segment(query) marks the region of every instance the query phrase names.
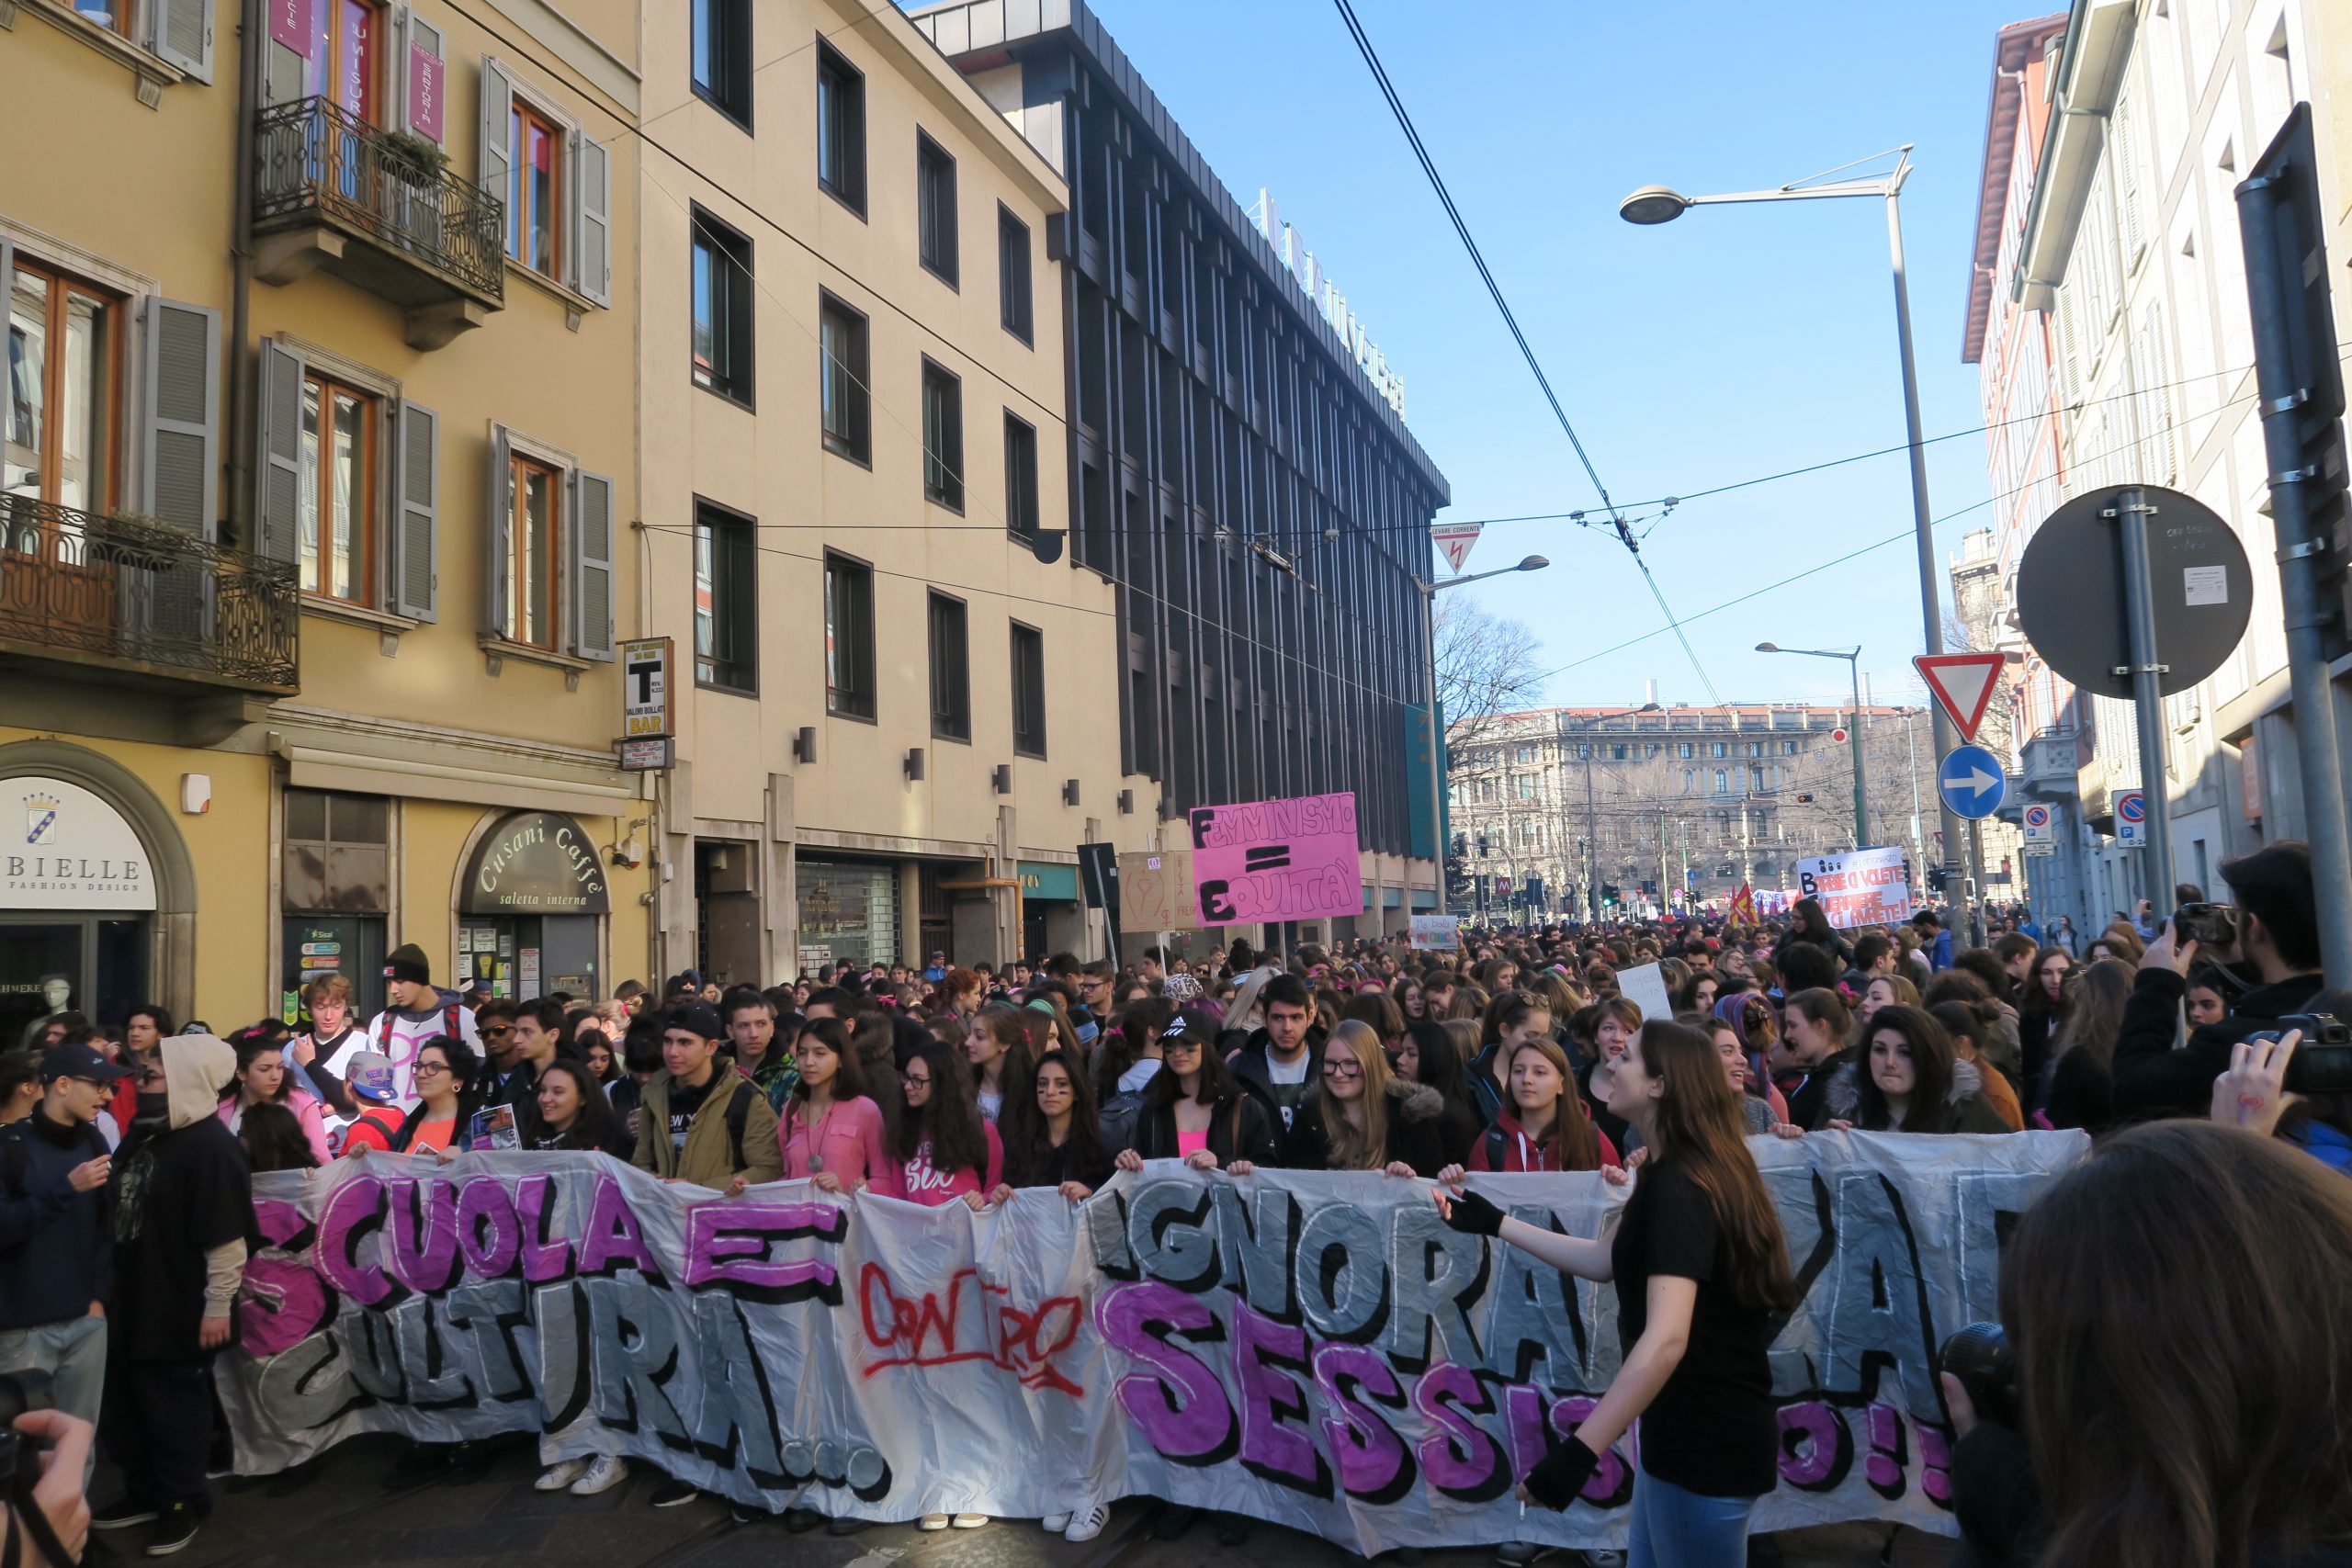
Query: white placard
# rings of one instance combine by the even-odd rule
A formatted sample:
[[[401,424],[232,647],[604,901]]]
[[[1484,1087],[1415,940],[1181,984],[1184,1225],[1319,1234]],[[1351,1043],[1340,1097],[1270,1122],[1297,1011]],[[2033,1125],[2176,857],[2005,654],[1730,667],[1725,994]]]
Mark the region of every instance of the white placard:
[[[2223,566],[2186,567],[2183,570],[2185,604],[2189,606],[2223,605],[2228,603],[2227,571]]]
[[[0,818],[0,909],[87,910],[154,910],[157,901],[150,856],[136,830],[111,805],[79,784],[44,775],[21,775],[0,782],[5,812]]]
[[[1618,981],[1621,993],[1641,1009],[1645,1021],[1672,1018],[1673,1009],[1659,963],[1654,963],[1619,971]]]
[[[1413,950],[1454,952],[1460,949],[1459,931],[1460,917],[1456,915],[1417,915],[1409,916],[1408,937],[1410,946]]]
[[[1801,860],[1796,864],[1799,897],[1817,898],[1832,928],[1846,929],[1866,926],[1894,926],[1909,919],[1914,910],[1901,846],[1885,846]]]

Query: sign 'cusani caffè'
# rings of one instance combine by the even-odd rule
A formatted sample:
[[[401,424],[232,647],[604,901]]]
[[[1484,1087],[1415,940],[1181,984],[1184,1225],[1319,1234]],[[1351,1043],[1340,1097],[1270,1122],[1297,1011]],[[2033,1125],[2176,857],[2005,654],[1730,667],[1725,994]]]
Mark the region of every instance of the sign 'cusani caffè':
[[[571,817],[554,812],[522,812],[502,819],[476,848],[469,869],[463,912],[479,914],[524,913],[605,914],[609,911],[609,896],[598,851],[587,832]]]
[[[157,894],[148,852],[130,823],[106,800],[76,784],[48,776],[22,775],[7,779],[0,801],[13,809],[5,839],[0,839],[0,908],[89,911],[94,910],[153,911]]]

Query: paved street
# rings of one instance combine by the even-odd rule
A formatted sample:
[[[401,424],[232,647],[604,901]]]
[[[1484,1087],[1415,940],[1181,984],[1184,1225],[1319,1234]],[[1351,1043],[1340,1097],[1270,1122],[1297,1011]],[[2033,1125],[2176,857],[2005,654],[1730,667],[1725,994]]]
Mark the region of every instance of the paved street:
[[[654,1472],[641,1467],[628,1484],[594,1499],[537,1494],[530,1486],[537,1469],[527,1447],[502,1453],[483,1479],[463,1486],[436,1482],[394,1491],[380,1485],[401,1445],[372,1436],[353,1440],[325,1457],[319,1480],[288,1496],[268,1496],[266,1484],[217,1485],[215,1517],[177,1562],[190,1568],[387,1568],[399,1564],[491,1568],[520,1559],[564,1563],[569,1568],[730,1568],[786,1559],[799,1568],[1336,1568],[1357,1560],[1322,1541],[1283,1529],[1261,1527],[1241,1549],[1224,1548],[1205,1524],[1174,1543],[1149,1540],[1150,1503],[1121,1504],[1101,1539],[1074,1546],[1026,1521],[996,1523],[977,1530],[924,1534],[909,1526],[877,1527],[848,1538],[788,1534],[777,1524],[734,1528],[721,1505],[707,1501],[660,1512],[647,1505]],[[1884,1527],[1855,1525],[1792,1532],[1780,1538],[1788,1568],[1870,1568],[1883,1560]],[[1893,1560],[1898,1568],[1941,1568],[1951,1555],[1947,1543],[1905,1532]],[[1424,1554],[1423,1568],[1485,1568],[1494,1558],[1484,1550]],[[137,1530],[109,1539],[123,1561],[136,1560]],[[96,1495],[108,1495],[103,1471]]]

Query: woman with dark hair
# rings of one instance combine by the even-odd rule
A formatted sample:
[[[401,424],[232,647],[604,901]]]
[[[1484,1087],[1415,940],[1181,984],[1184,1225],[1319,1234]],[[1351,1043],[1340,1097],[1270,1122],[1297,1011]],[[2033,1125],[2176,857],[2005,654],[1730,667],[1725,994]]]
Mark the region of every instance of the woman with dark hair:
[[[1956,1516],[1982,1562],[2032,1561],[2052,1568],[2335,1568],[2352,1548],[2352,1358],[2343,1353],[2343,1303],[2352,1299],[2352,1186],[2291,1148],[2229,1128],[2173,1120],[2119,1133],[2026,1208],[2003,1255],[1999,1315],[2015,1355],[2023,1434],[1981,1418],[1963,1387],[1947,1375],[1942,1387],[1959,1439],[1951,1468]],[[2039,1491],[2042,1528],[2030,1544],[2005,1538],[2007,1506],[2028,1485]]]
[[[2134,970],[2118,958],[2092,960],[2068,980],[2065,1017],[2052,1041],[2041,1106],[2050,1125],[2063,1129],[2082,1129],[2097,1134],[2107,1131],[2116,1117],[2111,1067],[2115,1044],[2134,985]]]
[[[993,1005],[969,1016],[960,1046],[968,1063],[978,1109],[990,1123],[996,1125],[1006,1146],[1025,1145],[1031,1139],[1035,1089],[1031,1081],[1035,1061],[1018,1010]],[[1064,1052],[1071,1059],[1083,1059],[1081,1054]]]
[[[1101,1142],[1097,1109],[1083,1067],[1064,1053],[1055,1050],[1038,1063],[1033,1075],[1036,1114],[1031,1118],[1025,1142],[1007,1148],[1003,1180],[989,1195],[992,1202],[1007,1200],[1016,1188],[1054,1187],[1069,1201],[1083,1202],[1108,1177],[1112,1163]]]
[[[1827,1092],[1855,1038],[1852,1016],[1838,990],[1816,987],[1792,994],[1784,1002],[1780,1040],[1769,1055],[1774,1087],[1782,1094],[1791,1122],[1806,1128],[1820,1126],[1828,1114]]]
[[[1395,1067],[1399,1076],[1436,1089],[1442,1100],[1438,1127],[1442,1166],[1465,1164],[1484,1122],[1472,1098],[1455,1025],[1424,1021],[1409,1025]],[[1463,1023],[1458,1029],[1476,1043],[1476,1028]]]
[[[1408,975],[1400,977],[1394,988],[1393,995],[1397,1006],[1409,1023],[1423,1021],[1427,1017],[1422,982],[1419,977]]]
[[[1259,1165],[1278,1165],[1277,1130],[1258,1099],[1233,1078],[1211,1044],[1216,1023],[1204,1012],[1186,1009],[1159,1035],[1163,1066],[1147,1087],[1132,1145],[1119,1152],[1116,1162],[1122,1169],[1140,1170],[1146,1159],[1180,1158],[1199,1169],[1223,1168],[1235,1175],[1248,1175]]]
[[[1989,1000],[1957,996],[1932,1005],[1926,1010],[1946,1031],[1957,1063],[1976,1065],[1979,1071],[1981,1092],[2009,1131],[2024,1131],[2025,1123],[2021,1103],[2006,1077],[1983,1057],[1982,1043],[1988,1038],[1998,1039],[1998,1017]]]
[[[864,1188],[884,1195],[899,1196],[899,1176],[888,1154],[885,1120],[876,1103],[865,1093],[862,1064],[842,1021],[826,1017],[806,1022],[796,1043],[797,1077],[779,1126],[784,1179],[808,1179],[820,1190],[837,1194]]]
[[[1481,1194],[1440,1189],[1439,1208],[1455,1230],[1499,1238],[1559,1270],[1616,1284],[1623,1361],[1608,1390],[1567,1439],[1536,1465],[1520,1489],[1522,1499],[1562,1510],[1580,1494],[1610,1448],[1640,1418],[1642,1428],[1632,1509],[1630,1560],[1637,1568],[1666,1562],[1724,1567],[1746,1562],[1747,1523],[1756,1500],[1776,1487],[1781,1444],[1767,1352],[1774,1333],[1773,1318],[1799,1303],[1778,1215],[1742,1135],[1737,1102],[1714,1048],[1702,1033],[1666,1021],[1650,1021],[1602,1081],[1612,1110],[1638,1131],[1649,1154],[1612,1237],[1568,1237],[1510,1217]]]
[[[2037,1095],[2045,1080],[2051,1042],[2062,1025],[2065,1004],[2064,982],[2075,961],[2064,946],[2052,945],[2040,947],[2019,991],[2020,1089]]]
[[[1508,1110],[1510,1055],[1524,1042],[1551,1036],[1554,1020],[1546,1003],[1532,993],[1514,990],[1499,995],[1485,1009],[1480,1052],[1466,1068],[1471,1089],[1484,1118],[1490,1122]]]
[[[1436,1090],[1391,1073],[1382,1043],[1373,1026],[1358,1019],[1342,1020],[1324,1047],[1318,1081],[1304,1095],[1282,1145],[1282,1162],[1287,1169],[1384,1171],[1393,1177],[1434,1176],[1444,1163],[1437,1128],[1443,1103]]]
[[[394,1153],[438,1153],[446,1156],[471,1149],[471,1119],[481,1104],[478,1086],[481,1060],[465,1042],[447,1035],[435,1035],[420,1045],[413,1070],[418,1103],[410,1110],[391,1142]]]
[[[296,1121],[315,1167],[324,1165],[332,1158],[326,1135],[324,1105],[317,1096],[296,1087],[286,1064],[282,1039],[258,1027],[242,1032],[231,1041],[236,1052],[236,1071],[220,1101],[218,1118],[232,1132],[242,1134],[242,1121],[251,1109],[265,1104],[281,1107]]]
[[[2010,1130],[1983,1095],[1981,1076],[1974,1065],[1958,1062],[1944,1029],[1927,1012],[1905,1004],[1883,1007],[1862,1026],[1862,1060],[1841,1069],[1828,1094],[1832,1111],[1826,1125],[1833,1130],[1941,1134],[2003,1134]]]
[[[311,1145],[308,1133],[294,1112],[284,1104],[266,1100],[244,1108],[236,1132],[251,1170],[257,1174],[269,1171],[316,1169],[322,1162]]]
[[[1785,948],[1801,942],[1820,948],[1831,954],[1841,970],[1851,966],[1853,962],[1852,948],[1829,923],[1818,899],[1808,897],[1798,900],[1792,909],[1792,924],[1775,944],[1771,956],[1777,963]]]
[[[1677,1012],[1692,1012],[1706,1016],[1713,1016],[1722,984],[1721,980],[1713,971],[1692,971],[1682,986],[1671,993],[1671,999]]]
[[[1408,1024],[1402,1010],[1385,991],[1368,988],[1348,998],[1340,1010],[1340,1019],[1363,1021],[1371,1027],[1392,1060],[1401,1046]]]
[[[602,1152],[626,1163],[630,1158],[634,1142],[589,1067],[577,1058],[559,1055],[539,1070],[535,1095],[535,1112],[524,1138],[524,1147],[534,1150],[580,1150]]]
[[[982,1116],[973,1091],[970,1063],[944,1044],[926,1039],[900,1070],[905,1104],[892,1144],[892,1153],[901,1173],[902,1195],[910,1202],[936,1207],[961,1197],[976,1212],[1002,1180],[1003,1149],[996,1126]]]

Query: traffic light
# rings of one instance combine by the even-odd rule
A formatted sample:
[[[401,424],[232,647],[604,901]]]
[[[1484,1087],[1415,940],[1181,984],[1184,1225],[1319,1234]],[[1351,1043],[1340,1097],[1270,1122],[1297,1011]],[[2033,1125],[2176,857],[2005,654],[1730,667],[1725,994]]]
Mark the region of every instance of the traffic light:
[[[1815,799],[1814,794],[1810,792],[1801,792],[1794,796],[1797,803],[1803,805],[1808,805],[1814,803]]]
[[[1458,832],[1453,837],[1452,852],[1454,857],[1461,858],[1466,854],[1468,843],[1467,835]]]
[[[1927,874],[1927,886],[1929,891],[1939,893],[1944,892],[1947,882],[1945,868],[1939,864],[1929,865]]]
[[[1616,885],[1604,883],[1601,889],[1603,906],[1613,908],[1620,901],[1620,890]]]
[[[1476,845],[1477,856],[1484,857],[1488,854],[1488,835],[1482,829],[1476,836]]]

